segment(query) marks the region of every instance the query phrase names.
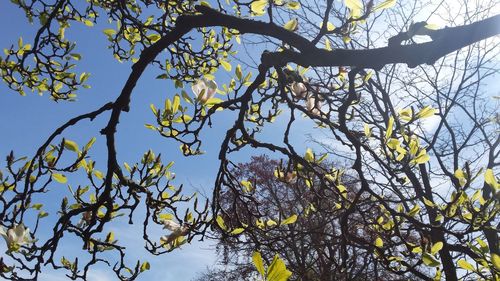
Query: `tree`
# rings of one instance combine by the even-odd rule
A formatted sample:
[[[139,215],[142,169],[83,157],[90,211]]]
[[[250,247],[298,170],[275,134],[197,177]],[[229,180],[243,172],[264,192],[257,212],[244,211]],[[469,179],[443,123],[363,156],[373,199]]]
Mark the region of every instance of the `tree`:
[[[343,212],[340,218],[340,268],[347,269],[352,249],[374,248],[373,256],[385,271],[404,276],[409,274],[425,280],[447,278],[495,279],[499,273],[498,212],[498,107],[484,91],[484,79],[496,73],[495,63],[498,47],[494,37],[499,33],[500,15],[494,15],[498,2],[464,1],[458,10],[448,9],[450,16],[443,13],[449,3],[346,0],[342,1],[241,1],[213,2],[139,0],[78,2],[69,0],[40,1],[13,0],[39,28],[30,43],[20,40],[0,58],[0,74],[10,88],[24,95],[28,90],[48,94],[55,101],[74,100],[76,91],[87,84],[88,73],[76,74],[72,69],[80,57],[75,44],[64,35],[76,21],[93,27],[101,17],[116,23],[116,28],[104,29],[116,59],[134,63],[127,81],[115,101],[67,121],[51,134],[32,158],[16,158],[13,152],[8,155],[1,181],[0,222],[9,248],[1,276],[7,279],[36,279],[43,265],[66,270],[72,279],[86,279],[89,268],[99,262],[107,262],[105,252],[112,251],[119,255],[114,271],[120,279],[133,279],[149,267],[148,262],[125,264],[126,251],[111,232],[104,232],[106,225],[122,214],[132,219],[135,212],[145,212],[143,237],[148,251],[157,255],[173,250],[182,244],[203,235],[211,226],[235,235],[260,230],[262,221],[225,221],[231,214],[225,214],[221,191],[232,190],[237,201],[251,200],[244,191],[252,182],[239,180],[234,173],[232,155],[248,147],[273,151],[287,159],[284,175],[294,174],[312,190],[310,201],[313,207],[327,193],[336,194]],[[220,110],[235,112],[234,124],[223,138],[219,152],[220,164],[210,204],[200,204],[197,197],[184,195],[180,187],[173,186],[170,166],[149,150],[137,164],[120,166],[115,145],[118,124],[123,112],[127,112],[135,85],[150,64],[162,71],[158,78],[172,80],[181,93],[166,99],[164,107],[151,106],[157,124],[145,126],[179,143],[185,156],[202,154],[200,131],[211,125],[212,119]],[[319,154],[309,148],[304,155],[290,140],[300,113],[317,124],[318,130],[330,134],[335,142],[330,151],[347,159],[352,173],[360,182],[351,196],[344,196],[342,178],[331,169],[321,166]],[[97,170],[89,154],[94,138],[83,147],[63,137],[65,130],[86,119],[93,119],[107,113],[110,119],[101,132],[107,144],[107,166],[103,172]],[[49,215],[38,201],[42,194],[53,192],[53,182],[67,183],[69,173],[84,173],[88,180],[62,199],[58,213],[52,213],[54,221],[52,238],[37,242],[38,221]],[[80,238],[87,256],[72,260],[57,255],[64,235]],[[259,134],[278,118],[286,119],[282,139],[269,142],[259,139]],[[411,22],[422,14],[437,15],[450,18],[446,28],[435,29],[429,22]],[[359,237],[348,227],[358,216],[367,217],[364,226],[378,238]],[[369,220],[362,203],[368,197],[383,215]],[[235,75],[219,89],[215,80],[219,68]],[[148,235],[151,227],[164,225],[172,233],[161,238]],[[261,60],[246,69],[231,62],[239,58],[249,65],[259,55]],[[36,216],[36,222],[29,231],[24,226],[27,216]],[[434,131],[424,128],[430,118],[437,120]],[[191,84],[195,100],[185,90]],[[216,98],[215,93],[226,94],[224,99]],[[420,245],[412,239],[416,235],[420,237]],[[251,46],[253,50],[245,55],[244,49]],[[188,205],[187,210],[178,208],[183,204]]]
[[[222,209],[229,216],[223,219],[228,224],[250,224],[254,221],[261,220],[261,224],[258,229],[247,229],[239,236],[228,235],[223,230],[216,238],[220,260],[226,270],[211,269],[198,280],[215,280],[209,274],[219,274],[229,276],[226,268],[230,267],[235,280],[249,280],[248,276],[254,273],[252,265],[248,263],[248,259],[256,248],[266,259],[270,261],[276,253],[286,261],[287,267],[293,274],[291,280],[395,280],[397,276],[377,265],[377,260],[373,253],[375,248],[372,244],[366,248],[348,245],[349,257],[347,263],[347,269],[343,269],[340,264],[342,234],[340,230],[340,220],[345,210],[339,203],[339,195],[328,191],[330,187],[319,198],[303,180],[297,180],[297,175],[286,175],[280,171],[280,163],[265,156],[255,157],[248,163],[238,165],[233,173],[240,181],[252,183],[247,191],[248,198],[241,198],[230,189],[221,192]],[[383,217],[383,213],[379,210],[378,205],[367,198],[362,198],[358,204],[359,209],[352,214],[348,231],[375,241],[377,237],[366,222],[374,218]],[[323,167],[337,167],[336,172],[342,180],[345,190],[342,196],[352,200],[357,191],[359,182],[354,177],[344,174],[346,170],[337,165],[323,163]],[[281,227],[275,227],[279,220]],[[418,237],[413,237],[416,244]],[[276,166],[276,170],[269,169]]]

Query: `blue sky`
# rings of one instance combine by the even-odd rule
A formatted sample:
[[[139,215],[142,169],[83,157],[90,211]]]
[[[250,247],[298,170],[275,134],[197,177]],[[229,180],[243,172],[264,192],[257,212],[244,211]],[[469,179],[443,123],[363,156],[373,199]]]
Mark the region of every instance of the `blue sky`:
[[[54,130],[70,118],[96,109],[117,97],[129,74],[131,64],[117,62],[108,49],[105,35],[100,31],[107,27],[99,24],[91,28],[75,23],[66,33],[66,37],[78,43],[76,51],[84,57],[78,64],[77,72],[91,72],[91,77],[88,83],[92,88],[78,92],[78,102],[53,102],[45,95],[29,94],[23,97],[0,83],[0,132],[0,158],[4,158],[10,150],[14,150],[17,156],[32,156],[36,150]],[[219,163],[217,159],[218,151],[226,129],[234,123],[234,113],[222,112],[213,121],[214,127],[203,132],[205,155],[197,157],[185,158],[181,155],[178,144],[161,137],[156,133],[143,127],[145,123],[155,123],[149,106],[152,102],[161,107],[165,97],[172,97],[177,92],[168,81],[153,79],[161,72],[157,69],[149,68],[140,80],[132,96],[131,111],[122,115],[117,134],[117,148],[119,162],[133,163],[140,160],[141,155],[150,148],[157,153],[162,153],[164,161],[176,161],[173,170],[176,174],[176,185],[184,184],[186,192],[201,191],[210,194]],[[131,226],[125,223],[112,225],[118,239],[126,244],[132,261],[146,259],[151,262],[151,270],[140,276],[139,280],[189,280],[205,267],[213,265],[215,261],[215,253],[210,242],[195,242],[191,245],[184,245],[181,249],[159,257],[150,257],[143,248],[141,225]],[[22,12],[7,1],[0,1],[0,48],[6,48],[16,43],[19,36],[23,37],[25,43],[30,43],[36,26],[28,24]],[[92,122],[84,121],[66,131],[64,137],[83,145],[94,135],[97,139],[91,153],[92,158],[97,162],[97,167],[103,170],[105,162],[105,140],[99,133],[108,120],[108,114],[99,117]],[[97,267],[92,273],[91,280],[114,280],[113,272],[105,267]],[[81,252],[81,245],[72,243],[62,244],[61,254],[69,254]],[[46,270],[41,280],[66,280],[60,271]],[[306,140],[304,129],[300,125],[292,142],[303,144]],[[268,141],[273,139],[279,135],[280,121],[276,126],[267,130],[265,136]],[[237,161],[245,161],[249,156],[248,149],[238,156]],[[80,183],[77,178],[69,182],[75,186]],[[0,242],[0,252],[5,252],[5,245]],[[157,230],[158,237],[166,233],[161,230]],[[40,201],[48,206],[47,198]],[[222,80],[227,74],[216,76]],[[188,85],[186,91],[191,92]],[[47,224],[47,230],[51,227]]]
[[[18,155],[32,156],[37,147],[42,144],[51,132],[67,120],[75,116],[98,108],[103,104],[116,98],[129,73],[130,64],[116,62],[107,48],[107,40],[101,31],[104,27],[87,28],[76,23],[72,29],[68,30],[67,36],[78,42],[78,51],[84,56],[77,70],[91,72],[90,89],[80,91],[77,102],[70,103],[66,102],[55,103],[44,96],[33,94],[23,97],[6,88],[4,84],[0,84],[0,129],[2,133],[0,140],[0,152],[2,161],[11,149]],[[153,116],[149,108],[150,103],[162,104],[165,97],[175,94],[174,90],[167,82],[153,79],[159,71],[148,71],[139,82],[133,96],[131,110],[128,114],[124,114],[119,126],[117,142],[119,161],[133,163],[139,160],[142,154],[149,149],[153,149],[156,153],[162,153],[165,160],[172,160],[176,163],[173,168],[177,175],[177,184],[184,183],[188,191],[200,188],[209,189],[212,184],[217,165],[213,165],[217,154],[216,149],[206,149],[207,153],[202,157],[186,159],[182,157],[177,144],[162,138],[156,133],[145,128],[143,123],[153,123]],[[190,280],[195,273],[214,263],[214,254],[207,243],[202,244],[197,242],[192,245],[186,245],[179,250],[157,258],[149,257],[142,248],[143,244],[141,229],[124,224],[123,231],[115,230],[118,239],[130,245],[131,256],[140,259],[147,256],[153,269],[143,274],[140,280],[158,280],[160,276],[164,280]],[[33,33],[34,27],[29,25],[21,12],[7,1],[0,1],[0,45],[2,49],[16,43],[20,34],[27,43]],[[104,138],[98,134],[107,121],[108,115],[104,115],[91,122],[85,121],[67,131],[64,136],[83,145],[93,136],[98,137],[91,156],[103,170],[105,161]],[[92,280],[114,280],[113,272],[104,268],[98,268],[93,274]],[[216,146],[217,139],[209,137],[222,133],[219,128],[206,133],[208,142],[206,148]],[[48,272],[43,279],[52,280],[61,273]],[[62,252],[70,252],[73,247],[62,244]],[[0,252],[4,253],[4,242],[0,247]]]

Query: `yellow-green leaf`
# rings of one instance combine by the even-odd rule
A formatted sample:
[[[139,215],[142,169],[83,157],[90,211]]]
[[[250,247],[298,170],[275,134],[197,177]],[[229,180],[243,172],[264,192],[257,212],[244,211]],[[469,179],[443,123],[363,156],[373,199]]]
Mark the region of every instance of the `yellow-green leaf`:
[[[363,10],[363,6],[361,0],[344,0],[345,5],[350,9],[351,17],[353,18],[357,18],[361,15]]]
[[[436,267],[441,265],[439,261],[433,256],[428,253],[423,253],[422,256],[422,260],[424,263],[425,264],[432,267]]]
[[[426,25],[425,28],[431,30],[437,30],[441,27],[439,25],[431,23],[430,23]]]
[[[95,143],[96,139],[95,137],[92,137],[90,141],[89,139],[89,142],[85,145],[84,150],[87,151],[91,148],[94,143]]]
[[[370,136],[371,138],[371,129],[368,124],[365,123],[364,126],[364,130],[365,136],[369,138]]]
[[[375,246],[379,248],[383,247],[384,244],[382,239],[379,237],[377,237],[375,241]]]
[[[332,31],[336,28],[335,27],[331,22],[327,22],[326,26],[326,30],[328,31]],[[323,26],[323,22],[320,23],[320,28],[324,27]]]
[[[101,172],[97,170],[94,170],[93,173],[98,179],[103,180],[104,176],[105,175]]]
[[[224,230],[227,230],[227,228],[223,219],[219,214],[216,219],[216,221],[219,227]]]
[[[387,9],[392,7],[396,4],[396,0],[387,0],[383,2],[376,6],[375,6],[374,10],[376,11],[378,10]]]
[[[83,23],[87,26],[91,27],[95,25],[94,24],[92,21],[86,19],[82,21],[84,22]]]
[[[332,49],[330,41],[327,37],[325,40],[325,49],[328,51],[332,51]]]
[[[283,26],[283,27],[288,30],[291,31],[295,31],[297,29],[298,25],[298,21],[297,19],[293,19],[289,21]]]
[[[157,42],[161,37],[159,34],[151,34],[146,37],[153,43]]]
[[[175,217],[171,214],[159,214],[158,216],[159,220],[163,221],[167,220],[171,220]]]
[[[250,6],[252,12],[257,15],[262,15],[265,13],[265,9],[268,3],[268,0],[255,0],[257,1],[253,1]]]
[[[458,264],[459,267],[466,270],[471,271],[475,271],[475,269],[472,264],[471,264],[464,259],[460,259],[457,264]]]
[[[443,248],[443,242],[438,242],[434,244],[431,249],[431,254],[435,255],[437,253]]]
[[[179,95],[175,95],[173,99],[172,109],[172,113],[174,114],[178,111],[180,103],[180,97]]]
[[[143,272],[150,269],[150,263],[146,261],[147,262],[143,262],[141,266],[140,271]]]
[[[230,63],[224,60],[220,60],[220,63],[223,68],[227,71],[229,71],[227,72],[231,71],[232,67]]]
[[[420,212],[420,207],[417,203],[409,212],[408,215],[412,216],[412,217],[416,215],[416,214]]]
[[[300,3],[295,1],[292,1],[287,3],[287,7],[290,9],[296,10],[300,8]]]
[[[214,105],[220,103],[224,102],[223,101],[222,99],[218,98],[211,98],[206,101],[206,105]]]
[[[246,229],[243,228],[237,228],[231,231],[232,236],[233,235],[237,235],[241,233]]]
[[[391,116],[388,121],[386,132],[386,136],[385,134],[386,139],[390,139],[389,138],[392,134],[393,130],[394,118],[395,117]]]
[[[108,36],[112,36],[116,34],[116,31],[113,29],[105,29],[104,28],[103,33]]]
[[[265,277],[265,272],[262,257],[260,253],[258,252],[254,252],[252,258],[254,264],[257,270],[261,275],[263,277]]]
[[[309,147],[306,151],[304,158],[306,161],[310,162],[314,161],[314,154],[313,152]]]
[[[291,272],[287,270],[284,261],[277,256],[276,254],[272,262],[269,266],[267,272],[267,281],[286,281],[292,274]]]
[[[491,256],[491,261],[493,265],[496,269],[496,270],[500,271],[500,256],[494,253],[492,253]]]
[[[424,197],[423,196],[423,201],[426,206],[431,207],[435,207],[435,204],[430,200]]]
[[[429,106],[426,106],[417,113],[417,118],[426,118],[430,117],[434,115],[436,111],[437,110]]]
[[[106,240],[104,240],[108,243],[113,242],[115,240],[114,237],[114,232],[111,231],[111,233],[110,231],[106,237]]]
[[[407,122],[411,120],[413,116],[413,113],[412,108],[404,108],[406,109],[401,109],[398,113],[400,118],[405,121],[407,121]]]
[[[267,226],[271,227],[272,226],[276,226],[277,225],[276,221],[275,221],[271,219],[269,219],[266,224],[267,224]]]
[[[155,116],[158,115],[158,111],[154,104],[150,104],[150,108]]]
[[[363,6],[361,1],[359,0],[344,0],[345,6],[352,10],[359,10],[363,9]]]
[[[249,192],[253,190],[252,183],[249,181],[244,180],[242,181],[241,182],[241,183],[245,189],[245,192]]]
[[[417,156],[413,161],[417,164],[423,164],[429,161],[430,160],[430,156],[427,153],[425,149],[422,149]]]
[[[235,70],[236,77],[240,80],[241,80],[243,75],[242,71],[241,66],[242,65],[238,64]]]
[[[298,217],[296,214],[293,215],[287,218],[281,222],[281,225],[285,225],[292,224],[296,222]]]
[[[53,173],[52,176],[53,179],[58,182],[63,184],[67,182],[67,179],[65,175],[57,173]]]
[[[487,169],[485,172],[485,177],[484,175],[485,181],[488,185],[492,187],[496,190],[499,189],[499,184],[496,180],[496,178],[494,174],[492,169]]]
[[[65,139],[64,142],[64,146],[65,148],[75,152],[78,152],[79,150],[79,148],[76,142],[69,140]]]

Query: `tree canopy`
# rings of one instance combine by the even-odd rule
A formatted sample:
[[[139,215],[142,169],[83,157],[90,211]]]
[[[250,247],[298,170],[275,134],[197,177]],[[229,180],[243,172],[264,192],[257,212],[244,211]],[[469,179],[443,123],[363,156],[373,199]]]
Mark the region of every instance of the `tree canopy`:
[[[500,278],[499,215],[499,100],[486,85],[498,74],[500,19],[498,1],[334,0],[316,1],[258,0],[251,1],[71,0],[11,0],[12,4],[21,9],[35,30],[33,38],[20,38],[0,55],[0,74],[7,87],[22,95],[36,92],[58,102],[76,101],[82,88],[91,88],[90,71],[75,71],[83,59],[69,32],[78,23],[106,36],[110,52],[119,62],[130,62],[132,66],[120,93],[94,110],[64,121],[40,143],[32,157],[18,157],[16,152],[7,153],[4,169],[0,173],[0,233],[6,241],[7,251],[0,260],[0,277],[11,280],[36,280],[42,270],[49,268],[65,271],[69,278],[87,280],[89,270],[98,264],[108,264],[119,280],[132,280],[151,267],[147,261],[129,261],[127,251],[109,225],[125,217],[129,223],[142,224],[143,233],[136,236],[151,255],[163,255],[197,239],[212,237],[236,250],[234,259],[246,258],[247,275],[266,280],[351,280],[366,278],[441,280],[496,280]],[[135,86],[149,67],[155,69],[157,77],[173,84],[162,105],[151,104],[151,122],[144,127],[175,143],[185,157],[197,157],[208,149],[218,151],[218,170],[207,198],[185,192],[175,178],[171,160],[149,149],[135,164],[122,164],[117,147],[119,124],[130,108]],[[107,124],[83,146],[65,136],[67,129],[84,125],[80,121],[106,118]],[[218,147],[206,147],[202,132],[210,130],[217,115],[226,113],[232,125],[218,138]],[[106,142],[105,169],[98,170],[91,150],[97,138]],[[59,253],[69,235],[82,244],[81,252],[70,258]],[[294,141],[294,135],[306,126],[312,141],[307,147]],[[269,154],[269,158],[254,158],[250,164],[238,164],[244,151]],[[58,202],[46,200],[48,194],[62,194],[57,185],[69,186]],[[41,239],[40,222],[51,224],[50,237]],[[153,228],[165,228],[163,236],[154,235]],[[47,205],[59,206],[56,212],[47,212]],[[225,263],[240,266],[237,259]],[[267,137],[269,130],[280,137]],[[140,132],[133,141],[140,142]]]

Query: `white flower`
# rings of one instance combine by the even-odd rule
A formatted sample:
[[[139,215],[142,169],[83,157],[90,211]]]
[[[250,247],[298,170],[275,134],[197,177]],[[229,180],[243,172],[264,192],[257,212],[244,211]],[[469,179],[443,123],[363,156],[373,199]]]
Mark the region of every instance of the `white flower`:
[[[307,93],[307,88],[305,84],[301,82],[293,82],[291,86],[292,94],[296,97],[301,99],[306,97]]]
[[[203,78],[198,79],[192,86],[192,90],[197,97],[198,99],[201,103],[205,103],[211,98],[215,95],[217,88],[217,84],[212,80],[208,80],[208,79],[203,77]]]
[[[30,239],[29,228],[24,228],[26,227],[22,224],[18,224],[20,225],[15,224],[14,226],[6,231],[3,227],[0,227],[0,234],[5,240],[9,249],[10,250],[14,250],[18,249],[18,247],[31,242],[33,241]]]
[[[321,109],[322,105],[323,107],[323,103],[320,99],[316,99],[313,95],[309,95],[306,102],[306,109],[312,114],[316,116],[320,116],[322,114]]]
[[[176,222],[172,220],[164,220],[163,222],[164,228],[169,230],[173,232],[169,235],[162,236],[160,239],[163,244],[167,244],[173,241],[182,236],[188,235],[189,231],[189,230],[187,226],[185,225],[181,226]]]
[[[173,232],[174,232],[181,228],[181,226],[176,222],[172,220],[165,220],[163,221],[164,229],[167,229]]]

